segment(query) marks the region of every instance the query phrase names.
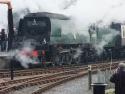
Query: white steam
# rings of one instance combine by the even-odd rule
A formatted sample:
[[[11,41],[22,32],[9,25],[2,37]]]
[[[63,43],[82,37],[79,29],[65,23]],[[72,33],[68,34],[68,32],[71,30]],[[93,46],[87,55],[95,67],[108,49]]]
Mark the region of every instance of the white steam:
[[[107,45],[109,45],[107,44],[111,42],[111,46],[116,44],[112,44],[116,42],[113,42],[114,37],[115,37],[120,34],[119,31],[114,30],[109,28],[103,28],[105,29],[99,32],[107,32],[107,34],[102,34],[102,38],[101,41],[100,41],[93,46],[96,48],[98,56],[99,55],[102,53],[103,49],[104,46]]]
[[[77,48],[76,51],[76,52],[73,57],[75,59],[81,56],[82,52],[81,48]]]
[[[125,1],[123,0],[53,0],[55,1],[51,0],[12,0],[13,9],[14,13],[14,21],[16,26],[19,21],[19,19],[23,17],[26,14],[30,12],[46,12],[59,13],[67,15],[71,17],[73,23],[75,23],[74,30],[76,30],[77,31],[72,33],[76,34],[77,33],[87,36],[88,39],[89,37],[88,30],[88,26],[93,23],[98,24],[96,25],[101,25],[108,24],[112,21],[118,21],[123,22],[125,19],[125,15],[123,14],[125,7]],[[0,8],[0,18],[1,16],[0,23],[0,27],[7,27],[7,10],[6,5],[1,5]]]
[[[32,46],[25,46],[21,49],[18,49],[7,52],[1,52],[0,56],[2,56],[3,58],[3,56],[7,58],[8,59],[12,59],[14,57],[15,60],[21,63],[22,67],[27,68],[29,68],[29,64],[38,64],[39,62],[40,61],[36,58],[33,58],[32,55],[32,53],[34,49],[33,50]]]
[[[22,67],[27,68],[29,68],[29,64],[38,64],[39,62],[38,58],[32,56],[32,54],[34,50],[34,46],[32,45],[33,41],[31,40],[27,40],[22,44],[22,48],[20,49],[13,50],[6,53],[6,52],[2,54],[1,55],[1,56],[5,56],[9,59],[12,59],[14,56],[14,59],[21,63]]]
[[[19,53],[16,53],[15,59],[19,61],[24,68],[28,68],[30,66],[27,64],[33,63],[33,59],[30,57],[31,56],[27,54],[31,54],[32,50],[30,47],[25,47],[19,51],[17,52]]]
[[[32,44],[34,43],[31,43],[35,41],[32,40],[27,40],[27,42],[26,40],[22,46],[24,46],[19,50],[16,52],[15,59],[21,63],[21,64],[24,68],[28,68],[29,66],[29,64],[35,64],[36,62],[39,63],[36,59],[33,58],[32,53],[34,49],[34,46]]]

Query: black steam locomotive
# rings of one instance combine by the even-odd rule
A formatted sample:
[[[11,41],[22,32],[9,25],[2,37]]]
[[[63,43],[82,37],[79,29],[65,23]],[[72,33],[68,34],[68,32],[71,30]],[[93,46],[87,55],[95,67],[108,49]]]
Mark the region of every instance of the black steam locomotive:
[[[28,57],[28,63],[30,67],[34,66],[36,67],[48,65],[59,65],[77,63],[82,63],[86,64],[91,63],[102,60],[111,59],[119,59],[121,55],[121,50],[118,50],[123,48],[116,43],[120,43],[120,37],[119,35],[115,37],[116,40],[114,45],[108,45],[104,46],[103,51],[100,55],[97,55],[96,50],[91,43],[82,43],[84,42],[73,43],[74,41],[65,40],[65,43],[60,40],[63,31],[68,32],[68,31],[72,32],[71,23],[69,23],[70,21],[69,17],[68,17],[64,15],[52,13],[42,12],[38,12],[40,13],[30,13],[26,15],[25,15],[23,19],[20,19],[18,28],[17,32],[15,31],[14,39],[13,41],[12,48],[15,49],[19,49],[21,55],[19,55],[16,60],[20,61],[18,62],[23,62],[17,59],[21,57],[22,54]],[[98,35],[98,38],[104,34],[100,34],[102,33],[98,31],[98,32],[95,33]],[[110,27],[115,29],[113,23]],[[31,49],[29,51],[27,51],[27,47]],[[14,65],[18,64],[20,63],[17,63]]]
[[[36,67],[48,65],[60,65],[65,64],[80,63],[81,60],[80,59],[79,55],[77,56],[75,56],[81,45],[82,44],[71,44],[73,43],[64,44],[56,42],[52,42],[53,38],[58,39],[61,37],[61,33],[63,32],[63,28],[65,30],[63,26],[68,23],[69,19],[69,18],[63,15],[51,13],[43,12],[39,13],[30,13],[26,15],[25,15],[23,19],[20,19],[18,28],[17,33],[15,30],[15,35],[12,46],[13,49],[19,49],[21,54],[23,55],[27,55],[28,57],[29,58],[33,60],[31,62],[29,59],[29,63],[28,63],[30,67],[34,66]],[[25,48],[29,47],[30,51],[28,52]],[[79,52],[80,55],[83,52]],[[19,62],[23,62],[21,61],[19,59]],[[18,64],[20,63],[17,63],[14,65]],[[20,55],[19,57],[16,58],[20,58]],[[16,59],[17,60],[18,62],[18,59]]]

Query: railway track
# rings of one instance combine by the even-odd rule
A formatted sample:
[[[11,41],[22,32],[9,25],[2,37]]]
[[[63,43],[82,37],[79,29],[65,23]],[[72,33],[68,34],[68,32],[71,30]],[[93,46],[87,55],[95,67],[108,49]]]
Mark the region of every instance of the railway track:
[[[18,71],[14,71],[14,77],[25,76],[35,75],[48,74],[55,73],[63,71],[69,70],[73,69],[72,70],[82,67],[86,67],[84,66],[80,66],[78,67],[72,67],[60,68],[46,69],[30,70],[32,71],[28,70]],[[10,77],[10,72],[0,72],[0,78],[5,78]]]
[[[87,65],[79,65],[75,66],[70,66],[56,67],[50,68],[46,69],[48,68],[44,69],[39,69],[41,68],[37,69],[33,69],[19,70],[15,70],[14,73],[14,77],[26,76],[35,75],[37,75],[46,74],[51,73],[49,74],[59,72],[65,70],[69,70],[78,68],[83,67],[87,67]],[[0,78],[9,78],[10,76],[10,74],[9,70],[0,70]],[[95,64],[91,64],[94,66],[93,67],[97,65]]]
[[[30,69],[22,70],[18,70],[14,71],[14,77],[23,76],[37,75],[46,74],[50,73],[54,73],[59,72],[65,70],[69,70],[78,68],[83,67],[83,65],[81,66],[77,66],[79,65],[75,66],[67,67],[69,66],[59,67],[47,68],[49,69],[45,68],[47,69],[39,69],[41,68],[37,69]],[[10,73],[9,70],[0,70],[0,78],[5,78],[10,77]],[[84,65],[84,67],[85,67],[85,66]]]
[[[82,69],[76,69],[77,70],[62,71],[64,72],[56,73],[48,76],[42,77],[44,76],[39,76],[27,79],[24,79],[26,80],[22,82],[21,80],[15,81],[17,82],[13,81],[9,82],[8,80],[8,82],[4,84],[3,82],[1,85],[1,89],[0,87],[1,91],[0,89],[0,94],[5,94],[12,91],[17,90],[31,86],[45,84],[52,82],[53,82],[66,78],[76,74],[80,71],[84,70]]]
[[[57,71],[58,68],[58,72],[59,71],[63,69],[79,68],[80,67],[85,67],[88,65],[79,65],[75,64],[73,65],[67,65],[69,66],[65,65],[60,67],[56,67],[44,69],[41,68],[37,69],[39,68],[35,69],[31,69],[19,70],[15,70],[14,73],[14,77],[23,76],[35,75],[44,74],[53,73]],[[10,77],[10,72],[9,71],[11,70],[5,69],[0,69],[0,78],[5,78]],[[103,63],[110,62],[108,61],[103,61]],[[115,60],[113,60],[113,62],[118,62]],[[93,64],[91,65],[95,65],[97,64]],[[98,61],[97,63],[99,63]]]
[[[57,69],[50,69],[50,71],[54,70],[56,72],[52,72],[51,74],[49,73],[45,75],[46,74],[41,74],[26,78],[19,79],[10,81],[7,81],[0,83],[0,94],[7,94],[11,92],[25,88],[32,87],[30,86],[45,85],[43,86],[39,89],[33,92],[32,94],[39,94],[44,91],[52,87],[64,82],[75,78],[80,77],[87,74],[88,67],[86,66],[80,66],[82,67],[78,66],[80,67],[68,68],[60,68],[56,70]],[[109,65],[111,64],[93,64],[92,67],[93,72],[96,72],[98,67],[99,68],[102,70],[109,69]],[[115,68],[117,64],[118,63],[113,63],[112,68]],[[47,70],[49,70],[48,68]],[[13,94],[12,92],[11,94]]]

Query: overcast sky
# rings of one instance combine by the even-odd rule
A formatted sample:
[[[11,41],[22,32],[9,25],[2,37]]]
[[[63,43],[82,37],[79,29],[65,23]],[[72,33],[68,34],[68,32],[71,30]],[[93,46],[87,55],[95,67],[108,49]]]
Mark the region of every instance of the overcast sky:
[[[125,0],[12,0],[13,7],[13,11],[16,12],[23,10],[27,8],[31,11],[29,12],[40,12],[45,11],[49,12],[60,13],[70,16],[74,20],[76,25],[81,26],[86,26],[92,23],[106,24],[112,21],[119,21],[124,22],[125,20],[125,12],[124,14],[125,8]],[[0,24],[1,26],[5,26],[7,25],[6,14],[7,9],[5,5],[0,5]],[[23,14],[22,12],[21,14]]]

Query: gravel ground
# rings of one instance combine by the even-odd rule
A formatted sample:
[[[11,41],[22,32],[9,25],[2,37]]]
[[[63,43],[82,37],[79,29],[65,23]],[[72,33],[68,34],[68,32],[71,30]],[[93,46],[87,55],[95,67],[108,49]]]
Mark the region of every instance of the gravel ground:
[[[85,77],[75,79],[75,80],[70,81],[66,83],[62,84],[47,91],[41,94],[83,94],[84,91],[84,94],[92,94],[92,91],[89,91],[88,88],[88,77],[87,76],[83,76]],[[32,87],[23,89],[19,91],[15,91],[8,94],[32,94],[32,92],[38,89],[40,89],[38,88],[43,86],[34,86]],[[93,83],[94,81],[95,79],[96,81],[96,77],[94,74],[93,77]]]
[[[40,94],[92,94],[92,91],[90,90],[88,90],[88,78],[86,75],[85,77],[79,78],[72,81],[70,81],[66,83],[62,84],[57,87],[55,87],[43,93]],[[98,76],[94,75],[93,76],[93,82],[94,82],[98,79],[96,77]]]
[[[26,88],[19,91],[15,91],[8,94],[33,94],[31,93],[39,88],[39,86],[31,86],[33,87]]]

